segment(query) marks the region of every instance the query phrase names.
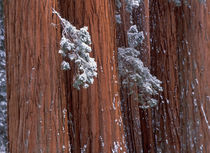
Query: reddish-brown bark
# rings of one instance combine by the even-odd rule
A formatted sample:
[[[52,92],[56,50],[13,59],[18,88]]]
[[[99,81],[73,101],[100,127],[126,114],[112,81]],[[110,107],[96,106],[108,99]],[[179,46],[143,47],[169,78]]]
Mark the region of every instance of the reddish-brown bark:
[[[96,0],[78,1],[66,1],[59,4],[62,11],[62,15],[79,28],[84,25],[89,26],[90,33],[92,37],[93,55],[98,63],[98,77],[90,88],[78,91],[71,86],[74,70],[66,73],[66,77],[60,69],[60,58],[57,52],[60,36],[59,26],[55,27],[50,23],[56,23],[55,16],[52,15],[51,9],[56,8],[56,3],[51,1],[22,1],[5,1],[5,13],[7,60],[8,94],[9,148],[10,152],[68,152],[70,148],[71,152],[79,152],[83,151],[92,152],[110,152],[114,150],[121,152],[125,151],[125,145],[123,127],[121,122],[120,99],[118,91],[117,77],[115,60],[116,54],[114,10],[114,2],[107,0],[102,3]],[[67,116],[69,121],[67,126]],[[71,147],[68,149],[70,143]]]
[[[125,151],[125,143],[123,140],[124,135],[123,128],[123,123],[119,123],[122,120],[120,108],[120,97],[118,91],[118,77],[116,71],[116,46],[114,8],[114,1],[108,0],[104,0],[103,2],[96,0],[79,0],[75,1],[71,0],[69,1],[61,2],[61,7],[62,15],[79,28],[88,25],[92,40],[93,55],[97,61],[98,67],[98,76],[91,87],[87,89],[83,89],[79,92],[72,88],[72,83],[68,81],[68,93],[69,110],[72,116],[70,127],[72,147],[72,152],[79,152],[87,144],[86,152],[111,152],[115,143],[119,143],[120,146],[117,150],[121,152]],[[67,80],[72,80],[73,72],[67,74]]]
[[[129,150],[133,152],[139,152],[142,150],[145,152],[197,152],[201,151],[206,152],[209,150],[209,125],[208,121],[209,113],[208,114],[209,106],[209,79],[207,79],[209,75],[209,51],[209,16],[208,11],[210,6],[209,2],[205,5],[197,1],[193,1],[187,5],[183,4],[180,8],[166,0],[158,1],[150,1],[150,6],[148,6],[148,1],[141,3],[139,8],[133,10],[133,22],[137,25],[139,30],[143,30],[147,34],[143,43],[139,48],[142,54],[141,58],[146,66],[150,66],[150,58],[152,64],[151,69],[163,82],[164,91],[159,98],[159,105],[152,112],[152,117],[150,110],[146,111],[140,110],[140,119],[136,110],[138,106],[134,100],[130,97],[126,96],[126,90],[121,90],[122,99],[124,100],[123,106],[124,122],[126,129]],[[118,46],[127,46],[127,40],[126,36],[129,25],[129,18],[125,11],[125,7],[121,8],[122,23],[117,34],[119,39]]]
[[[164,90],[158,107],[154,110],[153,115],[154,124],[153,127],[156,139],[155,144],[157,151],[166,152],[209,152],[209,124],[204,117],[209,118],[209,100],[207,96],[210,95],[209,84],[209,58],[209,34],[209,9],[210,7],[209,2],[206,4],[202,4],[198,1],[192,1],[179,7],[165,0],[158,1],[152,0],[150,7],[150,33],[152,41],[151,46],[151,58],[153,70],[163,82],[163,86]]]
[[[134,97],[128,95],[129,89],[127,89],[121,86],[121,91],[120,89],[122,102],[121,101],[122,108],[124,129],[126,134],[126,139],[128,148],[130,152],[136,152],[137,150],[141,150],[142,146],[141,144],[141,140],[140,127],[139,111],[137,102],[133,102]],[[118,23],[117,26],[118,27],[116,32],[117,38],[117,46],[120,47],[128,47],[128,43],[127,32],[130,27],[130,15],[126,10],[126,3],[123,1],[121,1],[121,8],[116,8],[115,14],[118,15],[120,15],[121,19],[121,23]],[[124,78],[120,78],[121,80]]]
[[[33,153],[46,152],[68,152],[69,140],[67,121],[67,117],[64,117],[64,113],[66,108],[66,100],[64,78],[64,73],[61,71],[60,66],[61,59],[57,53],[60,34],[60,30],[56,29],[51,23],[56,23],[56,18],[52,16],[52,7],[56,8],[56,1],[46,0],[42,0],[38,1],[34,0],[29,1],[25,0],[20,1],[4,1],[5,11],[6,44],[7,60],[7,78],[8,112],[8,126],[9,152],[14,153],[20,153],[29,152]]]
[[[144,37],[145,37],[142,44],[139,45],[138,49],[139,49],[141,53],[140,57],[144,64],[144,66],[151,67],[150,64],[151,57],[150,56],[150,22],[149,17],[150,19],[149,5],[149,1],[147,0],[145,0],[141,2],[139,8],[133,10],[133,20],[134,24],[136,24],[139,30],[144,32]],[[153,133],[151,108],[150,108],[146,110],[139,108],[139,114],[141,126],[141,130],[140,128],[142,135],[142,148],[143,152],[147,153],[148,152],[152,153],[155,152],[154,147],[154,142]]]
[[[209,61],[210,51],[210,17],[209,13],[210,5],[209,0],[205,5],[193,0],[188,5],[176,6],[167,0],[151,0],[149,5],[148,0],[141,3],[139,8],[133,11],[133,21],[140,31],[144,30],[145,38],[144,43],[138,48],[141,52],[141,58],[146,66],[151,67],[152,72],[163,82],[163,91],[160,96],[158,106],[151,110],[139,110],[139,105],[133,96],[127,96],[128,89],[121,88],[121,96],[123,100],[121,104],[117,83],[118,79],[116,61],[116,47],[128,47],[127,38],[127,31],[130,25],[130,16],[125,10],[125,2],[119,11],[123,21],[116,30],[114,15],[114,1],[110,0],[99,1],[95,0],[68,0],[57,2],[52,0],[10,1],[5,1],[5,16],[6,38],[7,64],[8,123],[9,151],[13,153],[26,152],[76,152],[111,152],[119,144],[117,149],[119,153],[125,151],[125,137],[130,152],[203,152],[208,152],[210,148],[210,125],[209,121],[210,111],[210,78]],[[72,87],[74,69],[63,73],[60,68],[61,58],[58,54],[60,35],[60,27],[57,17],[51,14],[54,7],[64,17],[79,28],[88,25],[92,40],[93,55],[98,63],[98,77],[90,88],[78,91]],[[57,23],[56,27],[50,23]],[[123,123],[125,128],[125,135],[123,129]],[[116,43],[116,32],[118,42]],[[121,116],[121,105],[123,112]]]
[[[154,152],[152,128],[151,109],[146,110],[140,109],[139,106],[140,106],[139,102],[134,95],[127,96],[130,89],[126,89],[122,88],[121,91],[121,95],[123,100],[122,105],[124,118],[125,130],[127,137],[128,147],[131,152]],[[117,32],[118,40],[118,47],[128,47],[127,36],[127,32],[131,25],[130,21],[132,21],[134,25],[136,25],[139,31],[143,31],[145,39],[144,39],[142,44],[137,47],[141,54],[140,58],[144,63],[144,65],[150,67],[150,36],[149,15],[149,1],[146,0],[141,2],[139,7],[133,10],[132,15],[132,19],[127,11],[125,6],[125,2],[122,1],[122,8],[118,11],[120,14],[122,19],[122,23],[118,25],[120,27]]]

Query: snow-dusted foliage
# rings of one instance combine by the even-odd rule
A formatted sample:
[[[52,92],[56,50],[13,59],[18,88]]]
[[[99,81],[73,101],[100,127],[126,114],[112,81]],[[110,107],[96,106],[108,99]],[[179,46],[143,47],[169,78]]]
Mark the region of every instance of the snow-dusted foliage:
[[[54,10],[53,9],[53,13],[56,14],[59,18],[61,22],[61,24],[63,28],[62,34],[62,38],[60,42],[60,48],[59,53],[64,57],[62,58],[67,59],[66,61],[64,60],[61,65],[63,70],[67,70],[70,69],[70,65],[68,61],[67,60],[74,61],[76,68],[76,77],[75,75],[73,86],[79,90],[81,85],[84,88],[88,88],[91,83],[92,85],[94,81],[94,77],[97,77],[97,65],[93,57],[92,59],[89,54],[92,50],[90,46],[91,44],[91,38],[88,31],[88,27],[85,27],[78,29],[74,26],[68,21],[60,16],[60,14]]]
[[[141,0],[124,0],[126,4],[126,10],[131,13],[133,8],[138,8],[140,4]],[[118,9],[120,9],[122,5],[121,1],[119,0],[115,0],[115,4]]]
[[[6,65],[6,55],[4,47],[4,34],[3,17],[3,10],[2,6],[3,1],[1,0],[0,1],[0,152],[6,152],[7,144],[7,124],[6,119],[7,121],[7,114],[6,116],[7,110],[6,93],[6,69],[5,71]]]
[[[130,23],[131,25],[127,32],[127,35],[128,47],[122,47],[118,48],[118,57],[119,73],[121,77],[122,81],[122,86],[125,87],[129,90],[129,94],[131,94],[135,95],[137,102],[138,100],[141,104],[140,108],[146,108],[154,106],[157,104],[157,100],[153,97],[156,95],[162,90],[161,83],[163,83],[150,73],[150,70],[146,67],[144,65],[140,58],[141,54],[140,53],[137,49],[142,42],[143,44],[143,40],[145,39],[143,31],[138,31],[137,26],[133,24],[133,12],[132,10],[139,7],[142,1],[140,0],[124,0],[124,1],[126,5],[126,9],[130,14]],[[119,11],[120,10],[116,11],[116,21],[119,25],[122,21],[120,20],[121,16],[120,15]],[[115,1],[116,6],[119,10],[121,6],[122,5],[119,0],[115,0]]]
[[[118,53],[119,69],[119,73],[122,77],[123,79],[122,83],[124,87],[129,87],[130,91],[130,94],[133,94],[133,87],[137,87],[138,91],[138,101],[142,104],[141,107],[144,108],[152,107],[156,105],[157,104],[157,100],[151,97],[159,94],[157,93],[162,90],[161,85],[161,81],[151,74],[149,69],[148,68],[144,66],[143,62],[139,59],[140,53],[140,52],[133,48],[118,48]]]
[[[144,36],[143,31],[139,32],[136,26],[137,25],[132,25],[134,26],[131,26],[127,33],[128,37],[128,41],[129,47],[135,48],[136,47],[139,45],[140,42],[141,44],[144,39]]]
[[[129,47],[127,48],[118,48],[118,59],[119,73],[122,79],[122,83],[123,87],[128,87],[129,91],[130,89],[130,94],[137,94],[137,99],[141,104],[141,108],[147,108],[155,106],[157,104],[157,100],[152,97],[158,94],[161,90],[162,91],[161,83],[163,83],[151,74],[149,69],[148,68],[144,66],[143,62],[139,59],[141,55],[139,50],[134,49],[143,41],[144,37],[143,32],[139,32],[136,26],[137,25],[132,25],[128,31],[128,41]],[[138,93],[134,93],[134,88],[138,89]]]
[[[116,23],[121,24],[122,23],[121,18],[122,17],[118,14],[115,15]]]
[[[141,1],[142,0],[125,0],[126,4],[126,7],[127,11],[131,12],[133,8],[138,8]]]

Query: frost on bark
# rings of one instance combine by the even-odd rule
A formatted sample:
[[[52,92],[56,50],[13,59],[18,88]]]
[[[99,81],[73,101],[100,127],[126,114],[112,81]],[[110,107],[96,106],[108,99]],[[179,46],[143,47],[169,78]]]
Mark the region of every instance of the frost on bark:
[[[210,92],[209,85],[209,66],[210,62],[209,58],[210,54],[209,50],[210,44],[210,26],[209,22],[210,18],[209,14],[210,6],[209,1],[205,4],[195,0],[189,2],[178,6],[165,0],[158,1],[154,0],[150,0],[150,33],[152,42],[151,43],[151,59],[153,72],[156,73],[163,82],[163,92],[161,96],[159,105],[153,112],[153,129],[155,141],[156,152],[191,152],[195,153],[200,152],[209,152],[210,140],[209,112],[210,108],[209,98]]]
[[[85,26],[88,26],[92,41],[92,50],[91,56],[94,57],[97,63],[98,75],[93,84],[87,89],[80,89],[80,91],[75,90],[72,85],[72,80],[74,73],[74,69],[70,72],[66,72],[67,80],[66,84],[67,86],[67,92],[69,115],[70,139],[71,140],[72,152],[125,152],[125,146],[123,126],[120,108],[120,96],[118,90],[118,77],[116,71],[116,58],[117,49],[115,44],[116,38],[115,36],[114,1],[108,0],[99,1],[97,0],[70,0],[60,3],[61,7],[60,11],[62,16],[78,28]]]
[[[5,0],[4,2],[5,10],[5,23],[7,64],[7,81],[8,115],[8,127],[9,151],[12,153],[20,153],[29,152],[33,153],[46,152],[68,152],[69,146],[69,139],[67,123],[66,104],[66,94],[64,78],[64,74],[60,68],[61,58],[58,56],[60,33],[59,25],[57,28],[51,24],[54,23],[59,23],[56,17],[52,15],[52,7],[56,9],[57,5],[56,1],[48,0],[33,0],[29,1],[25,0],[15,1],[9,1]]]

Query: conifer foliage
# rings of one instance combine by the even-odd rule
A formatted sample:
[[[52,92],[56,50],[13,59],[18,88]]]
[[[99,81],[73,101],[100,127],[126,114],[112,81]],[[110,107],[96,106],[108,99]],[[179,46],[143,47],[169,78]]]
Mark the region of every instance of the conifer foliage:
[[[94,59],[90,57],[90,53],[92,50],[91,46],[90,48],[91,43],[91,39],[90,35],[88,31],[88,27],[83,27],[79,29],[79,30],[68,21],[60,16],[60,14],[54,10],[53,9],[53,13],[57,15],[59,17],[62,27],[63,27],[62,36],[60,43],[60,48],[59,52],[63,57],[64,59],[61,65],[63,70],[66,70],[71,69],[70,65],[68,61],[74,61],[76,68],[76,77],[75,75],[73,86],[79,90],[81,86],[84,88],[88,88],[91,83],[92,85],[94,81],[94,77],[97,77],[97,65]]]
[[[162,90],[161,83],[163,83],[150,73],[150,70],[146,67],[145,67],[143,63],[140,59],[141,54],[140,51],[139,51],[134,48],[144,41],[144,36],[143,31],[139,32],[136,25],[131,26],[127,33],[128,37],[128,43],[129,47],[125,48],[118,48],[118,52],[119,72],[120,76],[123,78],[122,83],[123,87],[128,87],[129,91],[130,91],[129,94],[135,94],[133,89],[134,87],[138,88],[137,100],[141,103],[141,108],[147,108],[155,106],[157,104],[157,100],[151,97],[157,95]]]

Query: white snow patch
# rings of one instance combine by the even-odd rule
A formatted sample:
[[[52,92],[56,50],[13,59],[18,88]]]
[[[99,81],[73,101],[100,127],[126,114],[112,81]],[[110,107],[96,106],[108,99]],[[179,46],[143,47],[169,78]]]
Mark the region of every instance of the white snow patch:
[[[206,114],[203,107],[203,104],[201,104],[201,109],[206,123],[209,130],[210,130],[210,127],[209,122],[207,118]]]
[[[85,153],[87,148],[87,144],[85,144],[81,149],[81,153]]]

